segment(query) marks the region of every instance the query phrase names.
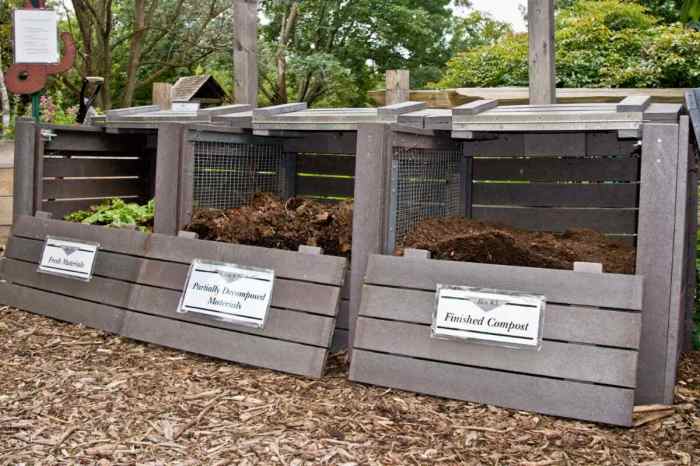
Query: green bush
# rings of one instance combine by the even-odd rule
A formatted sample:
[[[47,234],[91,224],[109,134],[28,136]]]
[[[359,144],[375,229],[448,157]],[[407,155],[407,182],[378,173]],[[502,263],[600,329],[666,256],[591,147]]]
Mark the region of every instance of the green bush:
[[[662,24],[641,5],[617,0],[587,1],[579,0],[567,8],[559,10],[557,17],[556,43],[557,87],[700,87],[700,33],[680,24]],[[464,52],[451,59],[442,78],[434,87],[444,88],[451,87],[528,86],[528,34],[508,34],[492,45],[485,45]]]

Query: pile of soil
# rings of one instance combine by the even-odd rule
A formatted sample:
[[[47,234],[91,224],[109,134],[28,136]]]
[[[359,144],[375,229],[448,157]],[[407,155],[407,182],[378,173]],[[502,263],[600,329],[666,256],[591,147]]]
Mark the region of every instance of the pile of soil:
[[[571,270],[574,262],[589,262],[602,263],[604,272],[630,274],[635,272],[635,249],[621,242],[612,240],[597,232],[590,230],[570,230],[560,234],[525,231],[458,217],[428,219],[421,223],[405,237],[397,253],[402,254],[404,248],[411,248],[429,250],[435,259]]]
[[[296,251],[300,245],[317,246],[322,248],[325,254],[350,257],[352,236],[352,202],[344,202],[327,204],[307,199],[291,198],[285,201],[272,194],[266,193],[256,193],[248,205],[237,208],[224,210],[216,209],[199,209],[194,212],[192,220],[186,230],[194,232],[202,239]]]

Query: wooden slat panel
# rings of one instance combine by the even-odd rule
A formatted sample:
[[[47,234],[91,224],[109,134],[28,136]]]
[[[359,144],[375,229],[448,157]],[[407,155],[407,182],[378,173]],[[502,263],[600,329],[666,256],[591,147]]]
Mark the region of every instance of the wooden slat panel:
[[[508,373],[382,354],[354,350],[349,379],[355,381],[440,396],[497,405],[518,410],[529,410],[552,415],[563,416],[592,421],[630,426],[632,419],[632,411],[634,403],[634,390]]]
[[[594,207],[617,208],[636,208],[638,204],[638,185],[629,183],[562,184],[549,183],[474,183],[472,187],[473,191],[473,203],[477,205],[504,205],[539,207]]]
[[[474,180],[515,180],[541,182],[568,181],[638,181],[640,173],[640,159],[631,157],[609,158],[567,158],[532,158],[474,159]]]
[[[365,282],[371,284],[435,291],[437,283],[443,284],[513,290],[546,295],[549,302],[601,307],[640,310],[642,305],[642,289],[643,277],[634,275],[599,274],[547,269],[447,261],[416,259],[379,255],[371,255],[369,262]]]
[[[71,179],[46,179],[43,183],[43,199],[80,198],[121,196],[128,195],[140,195],[144,192],[143,185],[143,181],[139,179],[79,179],[75,180]]]
[[[145,259],[133,256],[112,253],[100,250],[95,260],[94,273],[97,276],[132,282],[139,282],[146,285],[174,290],[182,289],[185,283],[189,265]],[[271,305],[276,307],[297,310],[335,317],[340,290],[336,287],[276,278]],[[6,257],[32,263],[27,272],[35,270],[41,255],[44,243],[41,241],[12,237],[8,243]],[[26,268],[21,262],[19,268]]]
[[[130,176],[137,176],[143,174],[143,165],[142,160],[138,159],[112,158],[113,159],[101,158],[84,158],[67,157],[63,158],[44,158],[44,177],[107,177]]]
[[[301,153],[296,158],[296,167],[298,173],[308,173],[328,175],[354,176],[355,172],[355,156],[331,155],[313,155]]]
[[[539,231],[545,231],[562,232],[569,229],[583,228],[595,230],[602,233],[625,234],[635,234],[637,229],[637,210],[607,209],[527,208],[514,208],[484,207],[474,206],[472,210],[473,218],[479,220],[501,223],[517,228]]]
[[[94,153],[93,155],[98,156],[102,153],[120,153],[126,155],[138,155],[140,151],[145,145],[143,135],[130,134],[126,135],[124,134],[118,135],[103,133],[92,133],[68,131],[54,131],[58,134],[52,140],[46,143],[45,150],[47,153],[52,151],[78,154],[87,152]]]
[[[323,131],[325,132],[308,133],[303,137],[289,138],[284,141],[284,152],[303,153],[334,154],[355,154],[357,142],[357,135],[356,131],[335,132]]]
[[[641,326],[641,313],[606,310],[594,308],[548,304],[545,311],[543,329],[545,339],[636,349],[639,345]],[[435,303],[435,292],[382,287],[366,285],[363,290],[363,295],[360,313],[361,316],[395,320],[430,325],[432,321]]]
[[[352,197],[354,193],[354,178],[335,178],[308,176],[295,176],[296,193],[298,196],[339,197]]]
[[[193,240],[157,234],[149,235],[148,249],[145,257],[189,264],[193,258],[219,261],[250,265],[254,264],[258,267],[274,269],[277,277],[294,279],[338,286],[342,284],[344,279],[346,262],[344,258],[323,255],[319,256],[252,246],[237,245],[201,240]]]

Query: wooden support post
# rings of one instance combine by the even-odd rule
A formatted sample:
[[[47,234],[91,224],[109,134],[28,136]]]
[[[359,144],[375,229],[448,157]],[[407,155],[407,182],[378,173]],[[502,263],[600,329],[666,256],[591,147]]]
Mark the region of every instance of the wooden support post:
[[[168,83],[156,82],[158,83],[153,83],[152,92],[152,101],[153,105],[159,106],[161,110],[170,110],[172,106],[172,84]]]
[[[386,83],[386,98],[385,105],[390,105],[407,101],[410,99],[410,75],[409,70],[387,70],[385,75]]]
[[[183,139],[184,126],[177,123],[159,124],[156,163],[156,178],[155,187],[156,209],[154,223],[154,232],[163,234],[176,235],[180,227],[178,220],[179,212],[179,186],[181,163],[181,146]]]
[[[554,19],[554,0],[528,0],[529,48],[529,81],[530,105],[556,104],[555,58]]]
[[[635,400],[635,404],[671,404],[673,400],[673,384],[667,384],[667,368],[669,352],[669,327],[674,251],[674,240],[679,159],[679,124],[643,124],[643,132],[636,274],[644,276],[644,289],[642,331],[639,356],[638,379]]]
[[[258,80],[257,57],[257,0],[233,0],[234,30],[234,95],[236,104],[247,104],[255,107],[257,102]]]
[[[34,197],[35,191],[34,186],[35,180],[36,144],[40,143],[39,129],[32,118],[19,118],[16,123],[15,137],[14,176],[13,222],[16,222],[19,216],[24,215],[32,215],[34,212]]]

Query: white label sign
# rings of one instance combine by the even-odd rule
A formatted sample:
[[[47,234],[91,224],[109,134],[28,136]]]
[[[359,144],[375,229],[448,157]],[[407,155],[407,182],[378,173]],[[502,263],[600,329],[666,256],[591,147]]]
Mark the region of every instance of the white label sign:
[[[433,321],[432,330],[432,337],[470,340],[512,347],[521,347],[540,348],[543,315],[546,302],[546,297],[515,292],[475,288],[438,285],[436,295],[436,310]]]
[[[198,260],[194,260],[191,264],[186,285],[178,309],[180,313],[193,312],[203,314],[219,319],[242,325],[263,328],[266,321],[267,315],[270,304],[274,281],[274,270],[250,268],[237,265]]]
[[[59,63],[58,35],[58,14],[53,10],[17,9],[14,13],[14,41],[15,63]]]
[[[171,105],[171,112],[195,113],[199,110],[200,106],[200,102],[173,102]]]
[[[92,277],[94,262],[99,245],[96,243],[92,243],[58,238],[47,236],[41,260],[38,269],[39,272],[51,274],[85,281],[89,281]]]

